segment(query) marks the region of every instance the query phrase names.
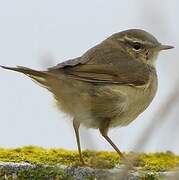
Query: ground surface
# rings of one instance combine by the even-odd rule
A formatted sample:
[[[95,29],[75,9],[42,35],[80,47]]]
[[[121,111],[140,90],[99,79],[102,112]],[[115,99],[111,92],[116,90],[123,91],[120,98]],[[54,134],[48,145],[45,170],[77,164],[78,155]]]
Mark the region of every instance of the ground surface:
[[[110,174],[111,179],[113,174],[120,172],[123,166],[121,161],[118,155],[114,152],[108,152],[102,151],[98,152],[94,151],[83,151],[83,156],[85,161],[89,167],[80,167],[80,163],[78,159],[78,151],[69,151],[61,149],[44,149],[39,147],[30,146],[26,147],[13,149],[6,149],[0,148],[0,179],[7,179],[4,177],[10,177],[10,179],[58,179],[77,179],[96,179],[94,178],[100,179],[100,175],[102,175],[102,180]],[[173,172],[177,170],[179,165],[179,156],[176,155],[170,152],[164,153],[153,153],[149,154],[139,153],[141,154],[131,153],[125,154],[128,159],[133,159],[134,156],[136,158],[133,162],[135,168],[129,172],[138,177],[145,179],[150,179],[157,176],[162,173],[169,172]],[[101,174],[97,176],[96,174]]]

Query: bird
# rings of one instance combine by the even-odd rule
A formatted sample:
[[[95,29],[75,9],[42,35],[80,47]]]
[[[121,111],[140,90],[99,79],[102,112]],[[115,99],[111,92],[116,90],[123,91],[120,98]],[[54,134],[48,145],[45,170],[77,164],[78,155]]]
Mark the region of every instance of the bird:
[[[80,140],[80,136],[79,129],[81,124],[89,128],[98,129],[100,133],[119,155],[121,158],[125,158],[123,154],[109,136],[108,132],[110,128],[126,126],[137,118],[150,104],[155,96],[158,85],[158,81],[156,69],[156,62],[158,55],[161,50],[165,50],[173,48],[173,46],[165,45],[162,44],[150,33],[140,29],[129,29],[113,34],[95,46],[85,52],[82,56],[62,62],[43,71],[35,70],[21,66],[14,67],[0,66],[2,68],[22,73],[29,77],[38,84],[52,93],[59,109],[72,117],[72,122],[75,134],[79,155],[79,159],[82,164],[85,164],[82,154]]]

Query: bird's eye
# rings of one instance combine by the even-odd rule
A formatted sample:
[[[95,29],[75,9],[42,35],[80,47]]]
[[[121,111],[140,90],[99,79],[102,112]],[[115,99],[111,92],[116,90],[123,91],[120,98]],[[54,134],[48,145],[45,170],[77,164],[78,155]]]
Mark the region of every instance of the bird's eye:
[[[142,44],[138,42],[134,42],[132,46],[134,50],[135,48],[136,51],[141,49],[142,48]]]

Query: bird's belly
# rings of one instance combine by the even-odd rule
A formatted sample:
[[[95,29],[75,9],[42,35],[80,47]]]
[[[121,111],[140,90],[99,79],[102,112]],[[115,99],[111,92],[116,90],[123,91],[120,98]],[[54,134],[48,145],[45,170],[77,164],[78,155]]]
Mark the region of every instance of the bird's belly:
[[[58,102],[60,109],[69,114],[81,123],[87,127],[92,128],[99,128],[105,120],[110,120],[109,126],[112,127],[120,126],[124,126],[128,124],[134,120],[138,115],[146,109],[152,100],[155,94],[157,88],[157,84],[155,80],[149,87],[142,87],[138,88],[130,86],[112,85],[103,85],[99,86],[81,82],[75,81],[77,82],[73,84],[74,88],[69,88],[71,84],[67,88],[63,87],[64,91],[57,91],[61,92],[55,96]],[[61,86],[65,84],[60,84]]]
[[[128,99],[125,111],[118,116],[120,117],[113,118],[111,122],[110,127],[122,126],[126,126],[127,125],[137,118],[138,114],[139,115],[149,106],[153,99],[156,93],[157,88],[157,84],[155,83],[151,85],[154,87],[152,89],[150,85],[148,88],[143,88],[125,87],[122,89],[126,92],[127,92]],[[121,88],[120,89],[121,91]]]

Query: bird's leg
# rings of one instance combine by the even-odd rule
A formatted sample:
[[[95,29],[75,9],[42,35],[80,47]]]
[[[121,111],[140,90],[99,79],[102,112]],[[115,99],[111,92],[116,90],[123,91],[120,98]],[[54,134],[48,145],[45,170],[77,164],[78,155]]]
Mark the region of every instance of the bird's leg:
[[[110,144],[116,151],[122,159],[125,159],[124,155],[122,153],[119,149],[108,136],[108,132],[109,128],[110,120],[106,119],[108,120],[105,120],[99,129],[99,130],[101,134]]]
[[[109,143],[115,150],[119,155],[122,159],[125,164],[126,164],[128,168],[133,168],[133,166],[131,162],[127,160],[123,154],[119,149],[108,136],[108,132],[109,126],[110,121],[108,119],[105,123],[104,121],[103,123],[99,129],[99,130],[101,134]]]
[[[81,150],[80,142],[79,131],[80,123],[78,122],[74,119],[73,122],[73,126],[75,133],[77,143],[79,155],[80,160],[83,166],[84,165],[85,165],[82,155]]]

